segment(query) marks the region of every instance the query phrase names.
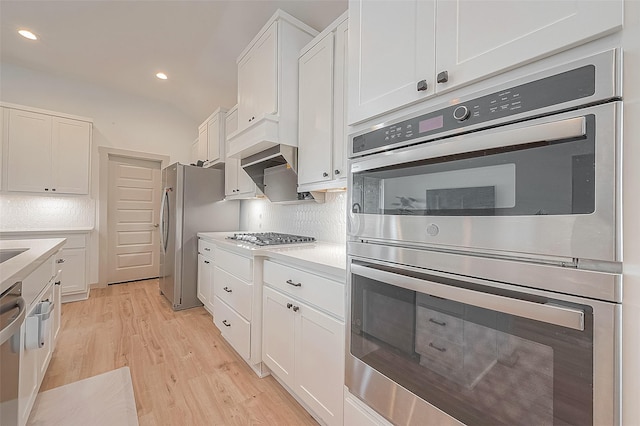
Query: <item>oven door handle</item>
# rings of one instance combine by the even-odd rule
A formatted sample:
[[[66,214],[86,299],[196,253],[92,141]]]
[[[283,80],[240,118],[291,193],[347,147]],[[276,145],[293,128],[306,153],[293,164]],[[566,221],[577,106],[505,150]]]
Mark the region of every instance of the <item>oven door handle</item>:
[[[549,303],[543,304],[487,293],[462,288],[372,268],[352,263],[350,267],[353,274],[407,289],[462,303],[504,313],[573,329],[584,331],[584,311],[556,305]]]
[[[373,156],[364,160],[355,162],[351,166],[351,172],[355,173],[413,161],[417,159],[426,159],[471,152],[475,152],[498,148],[522,145],[539,142],[549,141],[569,140],[586,136],[586,120],[584,116],[527,125],[517,124],[515,128],[506,127],[448,138],[445,143],[429,143],[394,151],[393,155]]]

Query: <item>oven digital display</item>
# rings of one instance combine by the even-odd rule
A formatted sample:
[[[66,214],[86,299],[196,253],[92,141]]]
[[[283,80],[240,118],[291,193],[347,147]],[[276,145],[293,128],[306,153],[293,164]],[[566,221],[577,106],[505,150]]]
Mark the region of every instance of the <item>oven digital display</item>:
[[[419,133],[423,133],[442,128],[444,124],[444,115],[438,115],[440,116],[433,117],[419,122]]]

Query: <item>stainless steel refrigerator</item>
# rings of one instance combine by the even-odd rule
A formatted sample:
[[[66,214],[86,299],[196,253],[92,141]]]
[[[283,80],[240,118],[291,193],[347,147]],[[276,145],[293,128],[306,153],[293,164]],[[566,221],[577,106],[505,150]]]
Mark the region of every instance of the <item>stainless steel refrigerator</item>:
[[[197,232],[233,231],[238,229],[239,219],[239,201],[224,201],[224,170],[197,167],[175,163],[162,170],[161,225],[160,276],[159,285],[160,291],[170,302],[175,311],[203,305],[197,298],[197,260],[198,251]]]

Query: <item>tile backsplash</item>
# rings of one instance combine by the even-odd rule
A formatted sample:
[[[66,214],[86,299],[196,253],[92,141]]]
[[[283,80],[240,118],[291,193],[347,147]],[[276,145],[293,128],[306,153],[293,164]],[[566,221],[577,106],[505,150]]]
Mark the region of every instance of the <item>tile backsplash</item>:
[[[240,211],[240,226],[242,230],[253,232],[281,232],[315,237],[318,241],[322,241],[343,244],[346,240],[346,192],[337,192],[335,193],[326,193],[325,203],[308,202],[297,204],[274,204],[266,200],[242,200]]]
[[[93,227],[95,223],[95,200],[88,197],[70,197],[48,196],[21,195],[3,193],[0,197],[0,230],[4,231],[27,230],[50,230],[66,228],[78,228]]]

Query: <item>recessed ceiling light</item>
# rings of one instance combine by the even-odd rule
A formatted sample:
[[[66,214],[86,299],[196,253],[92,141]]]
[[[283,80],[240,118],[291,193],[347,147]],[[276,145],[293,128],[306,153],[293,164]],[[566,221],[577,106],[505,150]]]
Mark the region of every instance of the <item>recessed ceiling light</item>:
[[[159,79],[163,80],[167,80],[168,76],[164,73],[160,72],[156,74],[156,77]]]
[[[31,40],[37,40],[38,38],[35,34],[28,30],[23,29],[18,31],[19,34],[24,37]]]

